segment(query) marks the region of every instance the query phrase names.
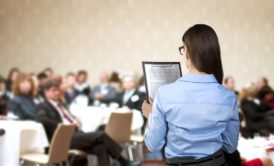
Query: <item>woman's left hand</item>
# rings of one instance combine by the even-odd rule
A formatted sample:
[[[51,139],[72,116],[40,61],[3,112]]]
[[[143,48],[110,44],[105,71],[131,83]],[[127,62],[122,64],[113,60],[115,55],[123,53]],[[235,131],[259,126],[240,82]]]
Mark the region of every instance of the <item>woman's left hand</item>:
[[[149,103],[148,104],[147,100],[144,100],[143,104],[142,105],[142,110],[143,114],[147,119],[149,117],[152,112],[152,109],[153,101],[150,97],[149,99]]]

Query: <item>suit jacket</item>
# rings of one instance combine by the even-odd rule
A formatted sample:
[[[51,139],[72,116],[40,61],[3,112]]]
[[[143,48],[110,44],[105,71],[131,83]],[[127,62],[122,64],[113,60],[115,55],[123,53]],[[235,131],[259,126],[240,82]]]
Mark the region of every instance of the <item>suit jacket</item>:
[[[259,104],[258,104],[253,101],[245,99],[244,98],[241,102],[241,108],[244,114],[246,122],[246,127],[249,131],[258,132],[261,130],[263,130],[265,127],[265,121],[264,123],[265,117],[264,119],[265,113],[269,110],[265,109],[268,107],[262,102]]]
[[[102,102],[108,103],[115,100],[116,96],[117,96],[117,92],[116,90],[112,85],[108,84],[107,86],[106,84],[105,91],[106,89],[106,94],[102,94],[104,95],[104,99],[100,100]],[[96,86],[93,90],[92,93],[92,97],[94,101],[95,99],[96,94],[101,93],[102,93],[101,90],[100,86]]]
[[[88,97],[90,96],[91,90],[88,84],[86,83],[84,83],[84,84],[80,86],[78,85],[75,86],[76,96],[79,95],[84,95]]]
[[[24,120],[33,120],[35,119],[35,115],[37,111],[36,108],[36,106],[34,102],[34,98],[33,98],[29,96],[14,96],[14,98],[9,101],[8,104],[8,110],[11,110],[15,115],[19,117],[19,119]]]
[[[117,102],[118,102],[120,107],[123,106],[127,106],[131,109],[141,110],[142,104],[145,99],[145,97],[146,97],[144,93],[140,92],[137,90],[135,90],[133,94],[130,97],[124,104],[123,102],[123,98],[125,94],[125,92],[121,93],[117,96]]]
[[[61,117],[56,108],[47,100],[46,100],[42,103],[41,103],[37,106],[37,110],[38,110],[36,115],[35,120],[42,123],[46,131],[46,133],[49,141],[52,137],[56,128],[57,128],[58,124],[63,122]],[[73,116],[70,112],[66,112],[69,113],[73,118]]]
[[[5,93],[4,95],[0,96],[0,115],[5,115],[7,113],[7,109],[8,97]]]

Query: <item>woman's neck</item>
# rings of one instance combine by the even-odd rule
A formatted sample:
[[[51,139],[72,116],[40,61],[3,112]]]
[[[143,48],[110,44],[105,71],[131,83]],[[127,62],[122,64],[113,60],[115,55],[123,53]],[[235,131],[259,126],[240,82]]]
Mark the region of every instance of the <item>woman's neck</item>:
[[[202,72],[197,69],[193,67],[189,67],[188,72],[191,74],[207,74],[204,72]]]

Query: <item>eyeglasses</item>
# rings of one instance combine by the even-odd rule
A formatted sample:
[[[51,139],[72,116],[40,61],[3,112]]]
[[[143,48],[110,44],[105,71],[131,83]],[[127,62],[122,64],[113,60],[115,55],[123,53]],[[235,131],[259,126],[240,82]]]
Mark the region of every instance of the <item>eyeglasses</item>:
[[[179,50],[180,55],[184,55],[183,54],[182,50],[184,50],[184,46],[182,46],[178,48]]]

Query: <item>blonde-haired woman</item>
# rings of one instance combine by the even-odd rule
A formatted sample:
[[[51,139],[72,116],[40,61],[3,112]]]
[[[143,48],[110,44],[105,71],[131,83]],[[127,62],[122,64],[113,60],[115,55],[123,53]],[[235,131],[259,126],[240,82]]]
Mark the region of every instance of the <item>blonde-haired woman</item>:
[[[34,101],[34,97],[36,93],[35,85],[33,80],[31,76],[26,74],[21,73],[13,85],[13,91],[14,97],[9,101],[8,106],[8,110],[13,112],[19,119],[24,120],[34,120],[36,112],[36,106]]]

